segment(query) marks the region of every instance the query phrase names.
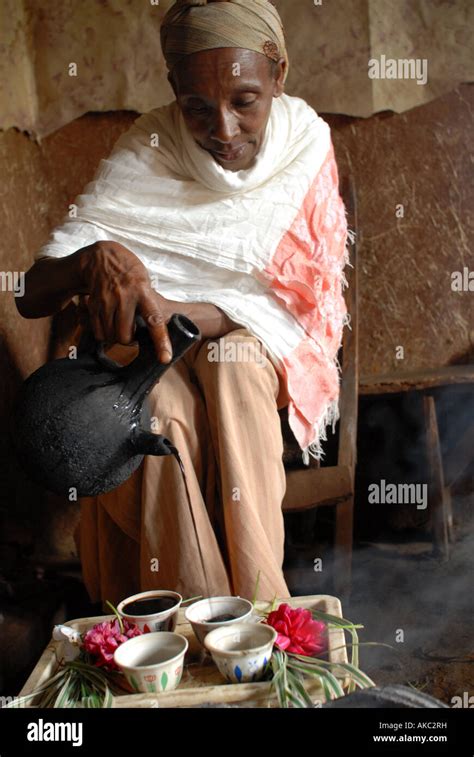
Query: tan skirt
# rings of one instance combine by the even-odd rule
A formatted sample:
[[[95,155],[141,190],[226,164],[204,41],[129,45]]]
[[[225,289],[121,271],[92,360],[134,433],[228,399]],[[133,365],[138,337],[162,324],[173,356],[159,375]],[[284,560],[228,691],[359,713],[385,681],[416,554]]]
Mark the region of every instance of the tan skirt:
[[[136,472],[116,490],[96,497],[81,499],[81,519],[75,535],[86,587],[92,602],[109,600],[115,604],[133,593],[157,588],[176,590],[185,597],[232,594],[252,598],[259,573],[258,599],[290,596],[283,573],[284,524],[281,506],[287,484],[282,460],[283,442],[278,409],[287,405],[288,399],[282,378],[260,342],[243,327],[217,339],[201,340],[167,371],[148,397],[153,422],[152,430],[165,436],[177,447],[184,465],[190,498],[190,504],[178,461],[172,456],[158,457],[146,456]],[[234,355],[239,359],[212,360],[210,349],[219,349],[219,356]]]

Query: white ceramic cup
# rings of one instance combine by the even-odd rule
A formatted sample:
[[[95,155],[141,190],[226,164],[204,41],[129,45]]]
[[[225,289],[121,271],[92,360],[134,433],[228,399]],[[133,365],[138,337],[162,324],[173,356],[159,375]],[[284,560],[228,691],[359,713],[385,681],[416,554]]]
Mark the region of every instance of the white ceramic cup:
[[[241,623],[231,626],[222,626],[212,631],[206,636],[204,644],[211,654],[214,661],[221,673],[230,683],[241,683],[258,681],[263,677],[266,664],[270,660],[277,632],[274,628],[266,624]]]
[[[114,653],[114,661],[122,671],[133,689],[139,692],[159,692],[170,691],[177,688],[182,676],[185,654],[188,648],[188,641],[184,636],[174,633],[161,631],[148,633],[134,637],[121,644]]]
[[[198,641],[203,644],[206,636],[209,632],[221,626],[227,626],[247,621],[251,616],[253,608],[252,604],[249,600],[238,597],[210,597],[196,602],[189,606],[185,611],[185,618],[191,625]],[[238,616],[230,620],[224,621],[209,622],[210,618],[227,614]]]
[[[121,617],[137,625],[144,632],[167,631],[173,632],[176,627],[179,608],[183,599],[181,595],[173,591],[163,590],[153,590],[145,592],[139,593],[126,598],[119,603],[117,609]],[[132,602],[137,600],[152,599],[156,597],[165,597],[176,600],[176,604],[164,611],[146,615],[147,614],[134,615],[125,609],[125,606]]]

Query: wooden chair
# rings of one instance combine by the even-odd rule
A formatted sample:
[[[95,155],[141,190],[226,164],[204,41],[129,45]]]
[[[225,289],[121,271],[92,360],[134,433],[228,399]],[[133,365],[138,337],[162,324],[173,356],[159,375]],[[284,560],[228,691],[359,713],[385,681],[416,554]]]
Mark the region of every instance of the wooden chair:
[[[360,395],[396,394],[408,392],[417,392],[421,397],[420,411],[423,415],[425,450],[428,473],[428,501],[434,553],[446,560],[450,558],[451,546],[455,540],[451,493],[451,489],[454,485],[472,465],[474,457],[474,424],[469,423],[464,432],[458,436],[453,446],[446,451],[443,458],[437,419],[435,389],[439,387],[474,385],[474,365],[470,363],[435,368],[396,372],[389,374],[370,376],[360,376]]]
[[[337,464],[328,466],[316,464],[298,469],[290,468],[296,454],[301,461],[301,453],[287,424],[287,408],[280,411],[285,447],[283,460],[287,471],[287,488],[282,507],[285,513],[303,512],[319,507],[336,507],[335,520],[335,538],[334,587],[338,596],[345,596],[350,592],[351,582],[355,472],[357,452],[358,384],[358,315],[357,292],[357,210],[354,182],[348,175],[341,180],[341,193],[347,212],[349,228],[355,232],[356,240],[351,246],[350,255],[351,266],[346,267],[345,272],[349,286],[345,291],[346,303],[351,321],[351,328],[345,327],[340,359],[342,370],[339,408]]]

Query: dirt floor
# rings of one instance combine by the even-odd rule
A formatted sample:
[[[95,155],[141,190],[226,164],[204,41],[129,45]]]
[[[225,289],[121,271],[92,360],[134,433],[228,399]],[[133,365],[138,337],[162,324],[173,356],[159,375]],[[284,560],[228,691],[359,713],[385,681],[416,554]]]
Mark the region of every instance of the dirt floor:
[[[457,702],[452,697],[474,696],[473,578],[474,574],[474,499],[471,494],[455,498],[454,509],[456,538],[449,561],[445,562],[433,556],[431,538],[428,528],[407,529],[397,532],[390,528],[374,542],[360,540],[354,545],[352,594],[343,601],[343,615],[350,620],[365,625],[359,633],[361,642],[377,642],[387,644],[392,648],[372,646],[361,649],[361,667],[379,685],[392,683],[409,684],[451,706]],[[332,553],[326,537],[330,524],[316,511],[313,521],[289,527],[285,574],[292,594],[334,593],[332,582]],[[317,556],[322,559],[322,572],[314,572],[314,560]],[[318,533],[325,536],[320,544],[308,542]],[[297,536],[304,532],[306,544]]]

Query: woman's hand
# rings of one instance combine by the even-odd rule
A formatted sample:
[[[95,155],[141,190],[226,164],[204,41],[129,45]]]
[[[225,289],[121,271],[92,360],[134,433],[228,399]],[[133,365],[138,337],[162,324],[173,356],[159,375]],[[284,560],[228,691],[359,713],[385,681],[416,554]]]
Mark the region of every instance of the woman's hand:
[[[146,268],[135,254],[119,243],[106,241],[100,241],[81,249],[80,267],[82,287],[81,294],[87,294],[86,302],[93,332],[97,341],[127,345],[134,341],[135,325],[135,317],[137,312],[142,316],[148,328],[160,362],[167,363],[172,360],[172,347],[166,324],[171,314],[166,305],[168,301],[153,290]]]

